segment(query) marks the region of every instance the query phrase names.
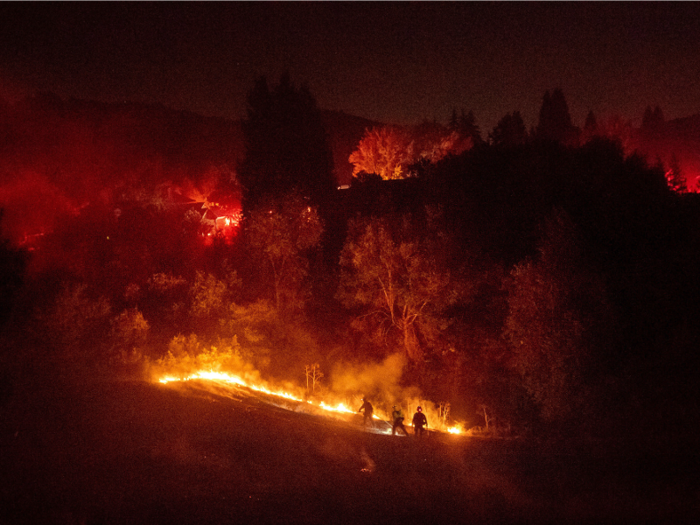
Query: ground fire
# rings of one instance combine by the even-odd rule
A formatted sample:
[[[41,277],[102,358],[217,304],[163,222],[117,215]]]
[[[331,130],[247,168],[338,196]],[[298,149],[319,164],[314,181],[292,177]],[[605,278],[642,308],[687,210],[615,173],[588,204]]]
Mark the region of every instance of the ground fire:
[[[356,416],[357,411],[347,406],[352,401],[338,402],[330,402],[305,399],[303,395],[295,394],[285,390],[269,386],[263,383],[244,379],[241,376],[213,370],[200,370],[186,376],[166,375],[161,376],[156,380],[163,385],[175,382],[206,381],[229,387],[238,388],[242,387],[250,390],[286,400],[300,405],[304,404],[331,413]],[[448,426],[435,414],[428,409],[431,426],[431,430],[456,434],[464,434],[463,425],[457,424]],[[391,434],[391,427],[388,416],[384,411],[375,409],[373,417],[375,424],[371,431],[386,434]],[[294,410],[293,406],[288,408]]]

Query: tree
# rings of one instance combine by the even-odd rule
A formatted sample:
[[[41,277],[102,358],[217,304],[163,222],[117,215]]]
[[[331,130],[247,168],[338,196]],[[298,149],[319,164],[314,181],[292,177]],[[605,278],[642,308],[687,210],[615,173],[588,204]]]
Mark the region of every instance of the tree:
[[[149,329],[149,324],[137,308],[131,308],[123,311],[111,321],[111,330],[110,337],[112,344],[110,359],[112,364],[117,366],[132,365],[136,365],[143,360],[143,349],[148,337]]]
[[[489,135],[489,141],[495,145],[511,146],[524,144],[527,139],[527,132],[522,118],[518,110],[514,112],[506,115],[500,120],[495,128]]]
[[[664,130],[665,121],[663,113],[660,107],[657,106],[652,110],[651,106],[647,106],[643,115],[642,120],[641,128],[640,130],[644,138],[654,140],[661,138]]]
[[[359,307],[362,311],[361,317],[373,320],[384,335],[393,328],[399,332],[403,348],[407,356],[416,362],[423,357],[422,339],[429,338],[437,323],[437,315],[451,300],[449,272],[439,264],[435,255],[437,248],[430,235],[422,237],[416,233],[409,217],[404,216],[397,225],[392,225],[390,220],[374,218],[354,222],[341,255],[342,281],[339,296],[349,307]]]
[[[229,290],[226,282],[219,280],[212,274],[196,271],[195,281],[191,289],[191,301],[190,310],[191,314],[194,318],[205,319],[215,318],[223,313],[229,297]]]
[[[422,123],[410,130],[410,135],[412,139],[409,152],[412,156],[411,163],[421,162],[436,163],[451,154],[458,155],[472,147],[472,139],[446,127],[438,123],[427,121]]]
[[[593,137],[598,136],[598,127],[597,120],[592,110],[588,114],[585,122],[581,137],[581,144],[584,144],[590,141]]]
[[[542,105],[539,114],[539,121],[536,130],[536,135],[539,139],[556,141],[568,145],[576,142],[578,133],[578,129],[573,125],[566,100],[561,89],[557,87],[550,96],[549,90],[545,92]]]
[[[42,309],[38,312],[38,317],[43,326],[47,331],[46,337],[56,348],[58,357],[73,365],[84,366],[91,366],[100,365],[99,361],[106,356],[100,354],[104,349],[104,334],[109,332],[109,327],[111,307],[109,301],[104,297],[92,297],[86,284],[80,283],[66,283],[53,302],[48,308]]]
[[[395,126],[381,126],[366,130],[357,148],[350,156],[348,160],[353,166],[353,176],[363,173],[380,175],[385,180],[405,178],[407,166],[413,162],[411,138],[408,132],[403,128]]]
[[[324,374],[320,371],[320,367],[318,363],[313,363],[315,364],[305,366],[306,388],[307,394],[309,391],[309,382],[311,382],[311,393],[315,392],[315,388],[317,383],[319,383]]]
[[[448,125],[448,129],[453,132],[457,132],[460,137],[466,139],[470,139],[473,145],[483,144],[479,127],[476,123],[474,112],[471,109],[467,114],[462,108],[459,117],[455,108],[453,110]]]
[[[539,408],[544,421],[566,420],[581,411],[589,393],[586,388],[585,379],[590,366],[598,321],[606,317],[607,303],[602,283],[583,263],[581,246],[573,224],[566,213],[556,211],[546,224],[537,259],[519,264],[513,269],[508,290],[509,315],[506,320],[504,333],[512,352],[509,366],[520,374],[525,388]]]
[[[244,207],[246,211],[253,209],[267,196],[278,197],[294,190],[309,198],[315,206],[323,206],[335,188],[331,153],[319,110],[313,97],[306,86],[296,89],[288,74],[284,74],[277,85],[270,89],[264,76],[258,79],[248,97],[247,118],[242,122],[246,154],[239,171],[244,191]]]
[[[676,193],[688,193],[688,188],[686,179],[677,157],[674,152],[671,158],[668,169],[664,172],[670,189]]]
[[[308,276],[308,260],[305,255],[319,244],[323,230],[322,222],[315,207],[311,206],[308,200],[296,192],[283,198],[268,199],[259,207],[251,212],[247,222],[246,230],[253,257],[259,262],[258,267],[263,274],[263,281],[270,284],[274,303],[278,309],[295,308],[304,304],[303,280]]]
[[[625,154],[631,154],[634,150],[634,134],[632,125],[630,121],[625,119],[619,115],[611,115],[598,124],[598,136],[606,138],[619,144]]]

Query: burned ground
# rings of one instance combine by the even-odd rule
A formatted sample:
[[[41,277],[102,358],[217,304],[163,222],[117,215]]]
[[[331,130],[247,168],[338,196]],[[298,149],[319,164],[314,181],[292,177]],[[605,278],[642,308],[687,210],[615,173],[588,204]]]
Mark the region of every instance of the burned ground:
[[[617,447],[554,445],[532,440],[488,440],[434,433],[425,440],[364,432],[356,423],[312,415],[268,404],[265,399],[247,395],[226,397],[189,385],[158,385],[134,382],[90,383],[79,387],[52,385],[28,397],[19,392],[3,406],[0,509],[0,523],[469,523],[692,523],[698,515],[698,455],[664,450],[652,455],[633,446]]]

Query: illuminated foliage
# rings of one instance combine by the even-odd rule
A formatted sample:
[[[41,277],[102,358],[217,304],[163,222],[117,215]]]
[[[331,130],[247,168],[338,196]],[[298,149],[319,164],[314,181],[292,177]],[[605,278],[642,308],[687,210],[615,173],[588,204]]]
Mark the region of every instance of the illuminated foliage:
[[[292,194],[283,198],[267,200],[265,204],[251,212],[247,224],[247,234],[253,257],[259,262],[258,269],[261,273],[277,309],[293,309],[301,307],[305,303],[304,281],[308,274],[308,260],[305,256],[319,244],[323,230],[323,226],[316,209],[305,199],[298,194]]]
[[[198,271],[196,272],[195,281],[191,290],[191,301],[190,312],[195,318],[216,317],[220,315],[226,304],[228,296],[228,288],[225,282],[218,280],[214,275]]]
[[[688,189],[685,176],[676,155],[674,154],[671,159],[669,166],[665,173],[665,175],[669,188],[676,193],[687,193]]]
[[[473,143],[472,138],[463,136],[457,131],[448,129],[436,123],[426,122],[412,129],[396,126],[375,127],[366,131],[357,148],[348,159],[353,166],[353,176],[357,177],[362,173],[379,175],[384,180],[402,179],[411,176],[410,166],[421,161],[435,163],[450,154],[458,154],[470,149]]]
[[[386,334],[391,328],[399,331],[404,352],[411,360],[419,360],[424,356],[421,342],[434,328],[435,316],[450,299],[450,275],[437,262],[433,246],[427,239],[415,234],[408,217],[404,217],[396,228],[386,219],[371,219],[354,223],[341,255],[341,265],[343,269],[340,297],[348,306],[361,308],[363,317],[373,321]]]
[[[146,340],[149,329],[149,324],[138,309],[134,308],[122,312],[111,321],[112,327],[111,336],[116,346],[124,348],[132,348],[143,344]]]
[[[457,155],[470,149],[473,144],[473,140],[468,131],[452,130],[434,122],[427,121],[411,129],[412,144],[409,150],[412,156],[411,163],[424,161],[435,163],[441,160],[450,154]]]
[[[378,127],[366,131],[356,150],[351,154],[348,160],[353,166],[353,176],[357,176],[361,172],[380,175],[385,180],[404,178],[407,167],[412,161],[410,136],[404,129],[393,126]]]
[[[170,373],[177,375],[187,375],[193,370],[204,370],[215,371],[231,369],[240,370],[244,368],[240,345],[236,337],[225,340],[219,340],[216,345],[208,345],[199,340],[195,333],[188,336],[180,335],[173,337],[169,343],[167,354],[155,362],[155,369],[166,370]]]

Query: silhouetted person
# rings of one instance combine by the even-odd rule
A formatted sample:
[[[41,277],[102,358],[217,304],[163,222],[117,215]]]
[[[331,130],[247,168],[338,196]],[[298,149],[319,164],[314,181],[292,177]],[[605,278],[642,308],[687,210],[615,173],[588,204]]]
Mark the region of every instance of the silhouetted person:
[[[416,412],[413,417],[412,422],[414,429],[414,434],[417,436],[421,436],[425,431],[424,426],[427,427],[428,425],[427,419],[425,415],[424,415],[420,406],[418,406]]]
[[[404,419],[405,419],[402,412],[401,408],[395,405],[393,406],[392,417],[393,422],[392,429],[392,435],[395,435],[398,429],[401,429],[405,435],[409,435],[403,423]]]
[[[365,398],[362,398],[363,404],[357,412],[364,412],[364,416],[363,423],[366,426],[369,421],[369,425],[372,427],[374,426],[372,421],[373,413],[373,407],[369,401]]]

